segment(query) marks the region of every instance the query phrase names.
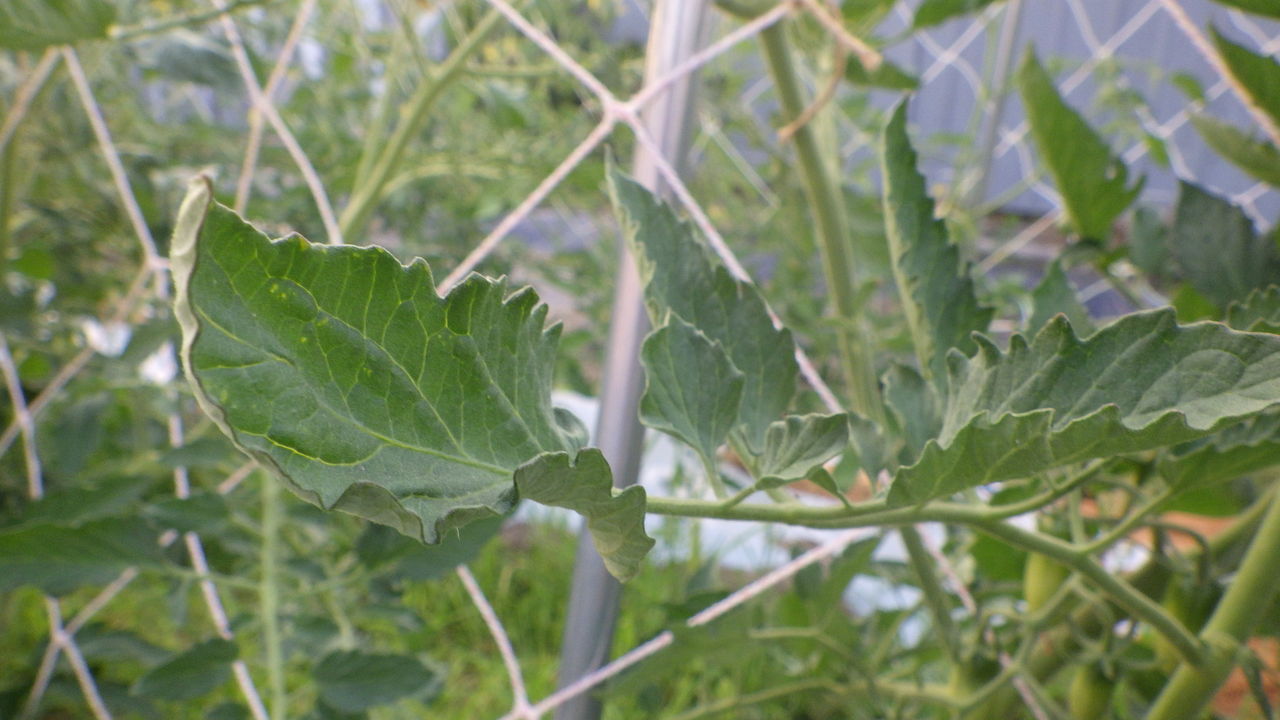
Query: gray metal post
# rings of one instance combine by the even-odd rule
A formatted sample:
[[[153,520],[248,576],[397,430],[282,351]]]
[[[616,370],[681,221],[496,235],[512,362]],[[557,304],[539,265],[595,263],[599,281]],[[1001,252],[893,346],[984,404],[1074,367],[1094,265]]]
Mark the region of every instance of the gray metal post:
[[[617,487],[633,484],[637,478],[642,448],[643,430],[638,421],[638,405],[643,386],[643,374],[639,364],[639,350],[648,328],[643,302],[643,291],[633,258],[620,241],[617,278],[596,433],[597,443],[612,468]],[[561,688],[604,664],[609,657],[618,611],[621,586],[607,573],[585,528],[580,533],[557,682]],[[646,81],[661,77],[697,50],[705,33],[708,18],[706,0],[660,0],[653,12],[646,55]],[[689,75],[654,99],[643,112],[643,121],[670,162],[679,170],[688,146],[688,129],[694,81]],[[588,693],[562,704],[556,711],[555,720],[597,720],[601,713],[601,703]],[[632,166],[637,181],[658,192],[662,188],[653,158],[638,148]]]
[[[1013,70],[1015,45],[1020,29],[1023,0],[1009,0],[1005,7],[993,67],[992,77],[987,89],[999,93],[994,102],[994,108],[987,115],[980,134],[979,157],[982,164],[976,181],[967,195],[968,205],[974,206],[985,201],[999,128],[1007,102],[1007,86]]]

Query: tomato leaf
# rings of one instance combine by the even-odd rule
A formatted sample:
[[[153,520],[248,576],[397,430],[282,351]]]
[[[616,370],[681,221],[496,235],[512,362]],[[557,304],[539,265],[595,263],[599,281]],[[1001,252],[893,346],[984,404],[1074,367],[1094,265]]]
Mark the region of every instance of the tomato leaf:
[[[846,414],[811,414],[800,416],[792,415],[771,424],[766,432],[765,449],[753,474],[768,488],[811,477],[826,462],[844,450],[849,442],[849,420]],[[832,483],[833,494],[840,495]]]
[[[358,650],[340,650],[329,653],[313,668],[313,675],[321,702],[333,709],[345,713],[361,713],[371,708],[388,704],[407,697],[430,694],[438,690],[441,680],[439,675],[413,656],[369,653]]]
[[[1273,0],[1215,0],[1220,4],[1255,13],[1261,15],[1276,18],[1280,18],[1280,5]]]
[[[655,543],[644,531],[645,490],[636,484],[614,495],[611,472],[601,453],[594,448],[581,451],[571,464],[568,453],[546,453],[520,467],[515,474],[515,481],[521,496],[546,505],[567,508],[584,516],[596,547],[610,573],[623,582],[635,575],[642,560]]]
[[[50,594],[60,595],[82,586],[107,584],[126,569],[135,566],[152,567],[163,564],[157,540],[159,532],[142,520],[133,518],[108,518],[71,526],[49,524],[23,525],[0,532],[0,593],[27,585],[35,586]]]
[[[1170,240],[1172,254],[1183,274],[1192,286],[1220,309],[1227,307],[1233,301],[1244,298],[1253,290],[1267,285],[1280,275],[1280,252],[1271,238],[1257,234],[1251,221],[1240,208],[1190,183],[1181,182]]]
[[[884,178],[883,203],[892,270],[924,376],[938,381],[945,376],[945,356],[950,349],[957,348],[967,353],[975,349],[970,333],[986,330],[993,312],[978,303],[968,264],[961,260],[958,248],[950,242],[945,222],[935,217],[934,203],[926,193],[925,180],[916,167],[917,157],[906,131],[906,103],[902,103],[894,111],[884,129],[882,140],[881,167]]]
[[[1049,264],[1044,276],[1031,293],[1032,309],[1031,317],[1025,326],[1031,333],[1044,326],[1055,314],[1064,314],[1076,330],[1087,332],[1092,330],[1092,321],[1086,310],[1080,302],[1059,260]]]
[[[917,30],[937,25],[959,16],[975,12],[983,9],[997,0],[924,0],[916,11],[913,22],[913,28]]]
[[[0,48],[15,50],[37,51],[51,46],[73,44],[80,41],[105,38],[109,28],[116,18],[116,8],[106,0],[5,0],[0,6]]]
[[[1280,149],[1271,143],[1263,139],[1256,138],[1233,126],[1206,115],[1197,114],[1191,116],[1192,123],[1205,141],[1212,149],[1252,177],[1274,186],[1280,187]]]
[[[508,513],[516,503],[515,469],[546,452],[574,451],[576,428],[562,427],[550,402],[551,378],[559,327],[546,327],[546,307],[529,288],[509,294],[506,282],[471,275],[444,298],[437,295],[429,268],[419,260],[406,267],[381,248],[312,245],[298,236],[272,241],[224,207],[212,202],[207,182],[196,181],[183,205],[173,239],[172,265],[176,289],[175,311],[183,332],[182,363],[201,407],[240,448],[281,478],[301,497],[326,509],[337,509],[388,525],[429,544],[471,520]],[[618,503],[643,515],[643,504],[629,498]],[[607,466],[592,462],[591,467],[607,482]]]
[[[1273,405],[1280,389],[1280,336],[1236,332],[1217,322],[1178,326],[1170,309],[1128,315],[1081,341],[1065,318],[1057,316],[1030,341],[1014,334],[1005,353],[983,338],[978,354],[969,359],[954,353],[949,359],[950,388],[939,438],[928,443],[918,462],[897,472],[887,500],[897,506],[919,503],[990,482],[1028,476],[1079,461],[1177,444],[1209,435],[1230,424],[1257,415]]]
[[[1270,117],[1275,123],[1280,123],[1280,63],[1273,58],[1257,54],[1245,47],[1228,40],[1214,26],[1209,27],[1210,34],[1231,75],[1251,98],[1252,102]]]
[[[1270,285],[1264,289],[1255,289],[1242,301],[1234,302],[1227,308],[1226,323],[1237,330],[1255,332],[1266,332],[1280,335],[1280,286]]]
[[[721,346],[730,363],[742,374],[742,392],[734,430],[751,454],[760,454],[768,426],[784,414],[795,392],[796,365],[793,341],[789,330],[776,328],[767,312],[764,300],[753,285],[735,280],[721,264],[714,262],[689,225],[680,221],[672,210],[640,185],[615,168],[609,172],[609,187],[618,220],[635,254],[645,289],[648,308],[654,327],[666,325],[669,314],[681,319]],[[708,385],[706,392],[720,392],[724,385]]]
[[[666,325],[652,332],[644,342],[641,357],[646,373],[646,386],[640,404],[641,418],[646,425],[674,436],[696,449],[708,465],[714,464],[716,451],[737,424],[744,383],[743,374],[730,362],[721,345],[678,317],[671,315]]]
[[[220,638],[212,638],[176,655],[151,670],[137,681],[132,688],[133,694],[147,698],[174,701],[186,701],[206,695],[227,682],[231,677],[231,663],[238,657],[238,647],[234,642]]]
[[[1128,188],[1128,170],[1122,161],[1112,153],[1107,144],[1061,96],[1033,51],[1029,50],[1017,74],[1018,88],[1023,100],[1035,145],[1054,179],[1073,229],[1084,238],[1103,240],[1109,237],[1112,223],[1138,196],[1144,183],[1143,178]]]
[[[1280,464],[1280,414],[1268,413],[1228,427],[1209,437],[1162,458],[1157,469],[1171,486],[1186,489],[1208,486],[1234,479],[1253,472]]]

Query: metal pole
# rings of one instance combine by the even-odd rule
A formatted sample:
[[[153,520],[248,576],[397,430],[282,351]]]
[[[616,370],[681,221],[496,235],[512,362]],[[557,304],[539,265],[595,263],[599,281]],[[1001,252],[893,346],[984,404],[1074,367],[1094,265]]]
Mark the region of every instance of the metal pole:
[[[638,420],[638,405],[644,382],[638,354],[648,327],[643,301],[643,291],[633,258],[620,240],[618,270],[596,434],[597,443],[614,472],[615,485],[620,487],[636,483],[642,450],[643,430]],[[585,528],[580,533],[558,677],[560,688],[603,665],[609,658],[618,611],[621,586],[608,574]],[[700,47],[708,22],[706,0],[660,0],[653,12],[646,55],[646,82],[662,77]],[[657,97],[645,109],[641,117],[665,156],[678,170],[682,168],[689,141],[688,132],[694,76],[687,76]],[[592,694],[583,694],[556,709],[555,720],[598,720],[602,707]],[[633,160],[633,173],[638,181],[654,191],[662,191],[654,159],[639,148]]]
[[[1015,45],[1020,29],[1023,0],[1009,0],[1004,11],[991,80],[987,87],[998,94],[993,101],[994,106],[988,115],[981,132],[978,154],[981,164],[976,181],[967,195],[968,205],[973,206],[985,201],[992,167],[998,131],[1003,118],[1007,97],[1007,86],[1013,70]]]

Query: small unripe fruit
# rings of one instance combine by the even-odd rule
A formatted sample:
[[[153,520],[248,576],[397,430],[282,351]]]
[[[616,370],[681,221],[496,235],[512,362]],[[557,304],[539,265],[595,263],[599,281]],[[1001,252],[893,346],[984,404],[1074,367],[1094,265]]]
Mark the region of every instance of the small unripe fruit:
[[[1030,553],[1024,569],[1023,592],[1029,612],[1036,612],[1047,605],[1050,600],[1069,576],[1069,569],[1046,556],[1036,553]]]

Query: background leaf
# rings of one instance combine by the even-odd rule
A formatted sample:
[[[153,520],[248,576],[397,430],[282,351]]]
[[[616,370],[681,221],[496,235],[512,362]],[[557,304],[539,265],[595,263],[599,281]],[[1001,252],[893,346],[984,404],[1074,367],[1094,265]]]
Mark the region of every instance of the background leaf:
[[[884,400],[895,417],[904,442],[902,463],[907,464],[913,462],[928,441],[937,437],[941,423],[941,411],[938,393],[915,369],[894,362],[885,372],[882,377]]]
[[[330,653],[314,667],[313,676],[321,701],[335,710],[346,713],[361,713],[376,706],[388,704],[407,697],[433,693],[438,689],[440,677],[416,658],[408,655],[377,654],[354,650],[343,650]]]
[[[201,405],[237,445],[280,476],[302,497],[326,509],[337,509],[392,526],[427,543],[437,542],[442,533],[477,518],[508,512],[516,500],[512,471],[541,452],[572,447],[557,423],[550,403],[551,375],[559,328],[545,329],[546,308],[529,289],[508,295],[506,283],[472,275],[444,299],[437,296],[429,270],[421,261],[404,267],[383,249],[315,246],[297,237],[272,242],[225,207],[210,204],[208,186],[197,181],[183,206],[174,240],[173,264],[177,291],[176,312],[183,330],[183,364]]]
[[[227,682],[231,676],[231,663],[238,657],[238,648],[234,642],[220,638],[215,638],[200,643],[157,666],[144,675],[134,684],[132,691],[135,695],[158,700],[182,701],[191,700],[211,692]]]
[[[521,496],[543,504],[570,509],[584,516],[596,547],[610,573],[621,581],[629,580],[638,571],[640,563],[655,542],[644,531],[645,491],[641,486],[631,486],[614,496],[611,471],[599,450],[589,449],[580,452],[571,464],[568,453],[549,453],[542,455],[519,468],[514,477]]]
[[[1171,486],[1185,488],[1210,486],[1237,478],[1280,463],[1280,414],[1268,413],[1227,428],[1161,459],[1158,470]]]
[[[1255,104],[1275,122],[1280,124],[1280,64],[1273,58],[1258,54],[1241,45],[1235,43],[1226,38],[1215,27],[1209,26],[1209,33],[1233,77],[1244,87]]]
[[[51,594],[62,594],[81,586],[107,584],[127,568],[135,566],[155,566],[161,563],[157,531],[146,523],[136,518],[111,518],[92,521],[73,527],[44,524],[26,525],[0,532],[0,591],[8,591],[29,584]]]
[[[1055,314],[1064,314],[1072,326],[1078,333],[1087,334],[1092,330],[1093,325],[1088,313],[1079,300],[1059,260],[1048,265],[1044,276],[1031,293],[1032,309],[1031,316],[1026,325],[1027,331],[1034,333],[1045,325]]]
[[[883,203],[892,270],[907,321],[925,377],[940,381],[945,375],[945,355],[953,347],[969,353],[974,347],[970,336],[973,331],[985,331],[993,312],[978,303],[967,263],[961,261],[958,248],[950,243],[945,223],[936,217],[934,203],[926,193],[924,177],[916,170],[917,157],[906,131],[906,102],[895,109],[884,129],[882,142],[881,167],[884,178]]]
[[[919,85],[919,78],[885,59],[876,69],[869,71],[856,59],[852,59],[846,64],[844,76],[846,81],[854,85],[899,90],[915,90]]]
[[[1234,302],[1228,307],[1226,321],[1231,327],[1242,331],[1280,333],[1280,286],[1270,285],[1264,289],[1255,289],[1242,301]]]
[[[1270,17],[1280,18],[1280,4],[1275,3],[1274,0],[1215,0],[1220,4]]]
[[[952,355],[950,393],[939,439],[929,442],[917,464],[899,471],[889,493],[890,504],[903,505],[922,502],[993,481],[1030,476],[1074,462],[1181,443],[1204,436],[1269,408],[1280,389],[1280,337],[1235,332],[1217,322],[1178,327],[1170,309],[1125,316],[1085,340],[1078,339],[1065,319],[1057,316],[1030,343],[1016,334],[1004,354],[987,340],[973,359]]]
[[[1266,286],[1280,276],[1280,253],[1272,239],[1257,234],[1251,221],[1240,208],[1187,182],[1182,181],[1170,237],[1171,251],[1183,274],[1195,289],[1220,308],[1226,308],[1233,300],[1245,298],[1252,290]]]
[[[1143,186],[1142,178],[1131,188],[1127,187],[1128,171],[1123,162],[1113,155],[1108,145],[1059,94],[1054,84],[1033,51],[1029,49],[1017,74],[1017,83],[1037,149],[1053,177],[1074,230],[1083,237],[1102,241],[1109,237],[1112,223],[1138,196]]]
[[[116,18],[115,6],[107,0],[4,0],[0,5],[0,48],[16,50],[37,51],[53,45],[73,44],[85,40],[106,38],[108,29]]]
[[[934,26],[958,16],[979,11],[997,0],[924,0],[916,11],[913,22],[913,29],[919,29]]]
[[[1209,146],[1229,161],[1253,177],[1274,186],[1280,187],[1280,149],[1265,139],[1256,138],[1231,125],[1202,114],[1194,114],[1190,116],[1193,125]]]

